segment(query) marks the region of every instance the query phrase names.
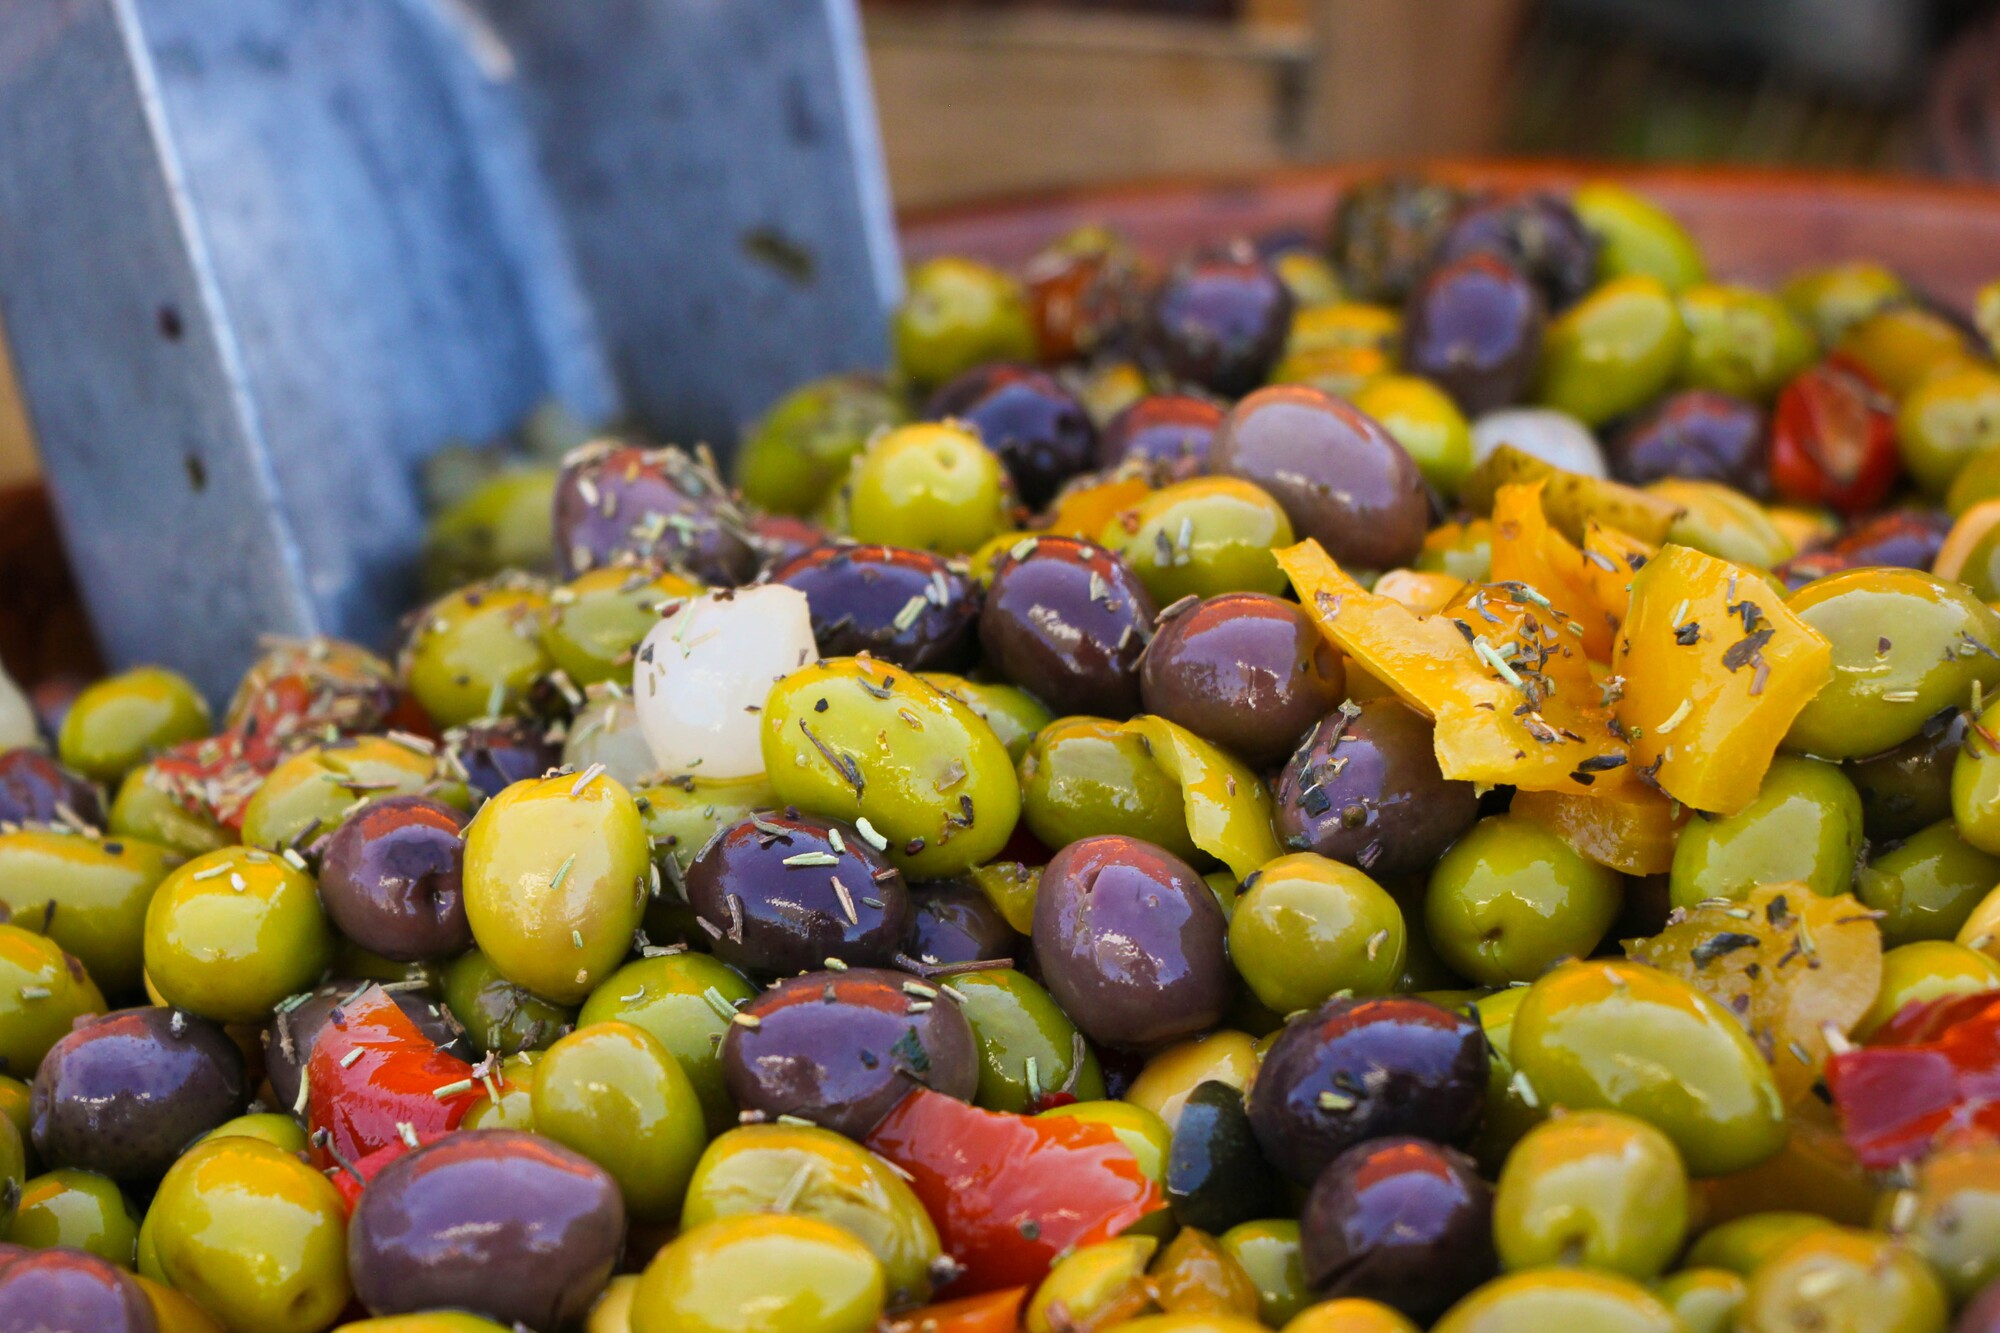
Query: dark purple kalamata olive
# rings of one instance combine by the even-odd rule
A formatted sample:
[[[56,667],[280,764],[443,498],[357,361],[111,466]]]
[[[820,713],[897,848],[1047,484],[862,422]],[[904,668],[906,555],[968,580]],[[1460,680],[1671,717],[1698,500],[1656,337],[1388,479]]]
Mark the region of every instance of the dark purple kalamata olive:
[[[975,629],[980,609],[980,590],[959,565],[933,553],[883,546],[827,545],[814,549],[774,570],[770,579],[806,594],[814,638],[822,656],[854,656],[864,652],[912,670],[958,671],[970,665],[976,653]]]
[[[261,1034],[266,1075],[280,1107],[288,1110],[297,1103],[302,1071],[334,1008],[367,985],[352,979],[331,981],[315,989],[307,998],[288,1009],[280,1007]],[[442,1003],[415,991],[400,988],[388,991],[390,998],[432,1043],[460,1054],[472,1053],[464,1042],[464,1032]]]
[[[1394,880],[1427,872],[1448,846],[1477,820],[1478,799],[1472,782],[1445,780],[1435,759],[1433,723],[1390,696],[1345,705],[1324,717],[1305,738],[1282,771],[1275,787],[1274,829],[1289,849],[1314,852],[1361,868],[1377,879]]]
[[[1248,243],[1240,242],[1199,252],[1176,267],[1153,293],[1142,332],[1142,356],[1174,380],[1193,384],[1229,397],[1240,395],[1262,384],[1284,349],[1294,304],[1291,294],[1274,269]]]
[[[986,446],[1000,458],[1012,477],[1022,501],[1032,507],[1043,505],[1066,479],[1088,467],[1096,448],[1096,431],[1085,405],[1051,373],[1037,368],[1004,364],[992,364],[968,370],[938,389],[924,409],[929,420],[956,420],[975,428]]]
[[[31,1136],[37,1152],[49,1166],[74,1167],[132,1183],[150,1183],[164,1174],[187,1144],[243,1110],[247,1096],[245,1063],[240,1050],[217,1023],[176,1010],[156,1007],[124,1010],[85,1020],[50,1049],[35,1074],[31,1102]]]
[[[1262,1062],[1247,1108],[1265,1156],[1295,1183],[1308,1184],[1335,1158],[1358,1143],[1395,1134],[1411,1134],[1446,1143],[1460,1142],[1479,1123],[1490,1055],[1478,1022],[1415,997],[1392,996],[1362,1000],[1334,999],[1284,1028]]]
[[[1225,410],[1211,399],[1184,394],[1156,394],[1139,398],[1116,415],[1105,427],[1099,439],[1097,458],[1100,467],[1110,468],[1127,461],[1151,461],[1172,465],[1192,462],[1198,471],[1206,468],[1211,443]]]
[[[951,996],[905,973],[870,968],[796,976],[753,998],[729,1029],[721,1046],[725,1084],[738,1106],[770,1116],[793,1115],[860,1141],[914,1087],[923,1086],[969,1101],[978,1082],[978,1051],[971,1027]]]
[[[1942,511],[1923,509],[1899,509],[1862,520],[1843,532],[1827,549],[1845,559],[1850,567],[1867,566],[1896,567],[1930,570],[1953,524],[1950,515]]]
[[[1403,362],[1412,371],[1430,378],[1448,393],[1467,415],[1475,416],[1522,400],[1538,362],[1545,320],[1542,297],[1523,272],[1499,255],[1475,252],[1435,268],[1410,294],[1404,313]]]
[[[1138,665],[1157,612],[1153,600],[1125,562],[1101,545],[1071,537],[1026,538],[997,563],[980,621],[980,638],[986,664],[1060,712],[1123,719],[1140,708]]]
[[[327,842],[319,877],[320,897],[329,917],[346,937],[361,947],[395,961],[418,961],[457,955],[473,945],[462,888],[463,814],[442,803],[422,796],[406,795],[373,800],[345,821]]]
[[[469,787],[482,799],[489,799],[515,782],[535,779],[561,763],[561,745],[549,740],[543,726],[524,719],[512,717],[475,722],[445,733],[445,764],[455,773],[461,774]]]
[[[1468,201],[1459,187],[1416,176],[1398,175],[1362,182],[1342,191],[1331,218],[1327,251],[1348,292],[1358,300],[1399,304],[1430,261],[1435,249]]]
[[[1307,385],[1284,385],[1262,389],[1241,400],[1226,416],[1211,448],[1211,470],[1252,481],[1270,493],[1286,511],[1299,537],[1316,539],[1340,563],[1360,569],[1379,570],[1409,565],[1419,553],[1428,524],[1429,502],[1420,471],[1403,447],[1377,422],[1350,404]]]
[[[1391,1137],[1357,1145],[1333,1161],[1315,1180],[1300,1216],[1301,1254],[1308,1282],[1324,1297],[1374,1299],[1426,1326],[1464,1294],[1493,1275],[1497,1268],[1491,1225],[1492,1191],[1465,1154],[1417,1137]]]
[[[1263,769],[1289,756],[1302,734],[1342,700],[1345,678],[1340,656],[1295,603],[1261,593],[1230,593],[1208,599],[1166,617],[1146,650],[1140,670],[1145,710],[1170,719]]]
[[[20,1254],[0,1268],[0,1333],[160,1333],[154,1307],[133,1277],[97,1255],[70,1248],[52,1248]]]
[[[566,1328],[580,1322],[611,1276],[623,1250],[626,1217],[619,1187],[602,1167],[545,1137],[510,1130],[486,1129],[456,1132],[388,1163],[361,1194],[347,1232],[348,1263],[356,1297],[377,1316],[453,1308],[540,1330]]]
[[[1769,436],[1765,413],[1754,404],[1713,390],[1694,389],[1672,394],[1612,435],[1607,442],[1607,463],[1613,476],[1636,486],[1667,478],[1722,482],[1757,498],[1769,494]]]
[[[789,812],[766,811],[743,819],[717,833],[701,848],[684,874],[689,906],[717,932],[711,943],[716,956],[737,968],[767,976],[789,976],[826,967],[828,958],[856,966],[887,966],[894,961],[910,922],[909,897],[902,874],[850,824]]]
[[[1199,874],[1174,855],[1150,843],[1118,834],[1081,838],[1057,852],[1045,868],[1035,902],[1032,939],[1045,984],[1059,1004],[1091,1039],[1112,1046],[1148,1047],[1207,1030],[1219,1024],[1235,994],[1235,975],[1226,950],[1227,923],[1212,892]]]
[[[1955,703],[1929,718],[1916,735],[1884,752],[1847,760],[1843,766],[1860,796],[1865,837],[1877,844],[1906,838],[1952,814],[1951,778],[1968,729],[1969,715]]]
[[[746,519],[708,463],[678,449],[651,449],[599,440],[569,453],[556,486],[554,533],[559,568],[566,579],[625,557],[683,571],[712,586],[731,586],[751,578],[758,566]]]
[[[1012,960],[1019,949],[1020,938],[988,896],[970,883],[947,879],[917,886],[911,893],[911,916],[903,947],[904,965],[923,970],[965,962]]]
[[[40,750],[24,747],[0,752],[0,824],[82,824],[101,827],[103,812],[98,792],[87,780],[61,766],[56,760]]]
[[[1432,261],[1441,265],[1475,252],[1500,256],[1527,275],[1551,310],[1562,310],[1582,297],[1596,281],[1598,242],[1568,202],[1555,196],[1537,193],[1507,201],[1482,204],[1461,214],[1441,239]]]

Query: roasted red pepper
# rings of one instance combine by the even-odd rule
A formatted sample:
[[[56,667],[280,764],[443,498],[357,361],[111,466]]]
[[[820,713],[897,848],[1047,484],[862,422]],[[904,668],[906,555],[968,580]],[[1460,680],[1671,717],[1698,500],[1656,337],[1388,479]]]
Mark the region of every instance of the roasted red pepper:
[[[413,1138],[420,1143],[456,1129],[469,1109],[489,1094],[472,1064],[436,1048],[380,987],[371,985],[337,1006],[315,1042],[306,1069],[308,1120],[314,1160],[319,1166],[349,1168],[386,1148],[406,1149]]]
[[[1858,364],[1835,356],[1801,373],[1782,390],[1774,408],[1770,465],[1774,489],[1786,499],[1803,504],[1827,504],[1850,516],[1876,508],[1885,500],[1896,482],[1899,466],[1893,404]]]
[[[1846,1139],[1863,1166],[1883,1170],[1923,1156],[1941,1141],[1968,1135],[2000,1139],[2000,992],[1949,997],[1906,1008],[1874,1032],[1869,1045],[1833,1056],[1827,1068],[1827,1081]]]
[[[1015,1333],[1021,1307],[1028,1293],[1024,1286],[926,1306],[886,1321],[887,1333]]]
[[[1069,1118],[1043,1119],[982,1110],[928,1089],[918,1089],[898,1104],[866,1140],[868,1147],[904,1171],[937,1227],[944,1248],[963,1268],[947,1289],[954,1296],[1040,1282],[1051,1262],[1065,1250],[1111,1238],[1165,1203],[1161,1189],[1108,1125]]]

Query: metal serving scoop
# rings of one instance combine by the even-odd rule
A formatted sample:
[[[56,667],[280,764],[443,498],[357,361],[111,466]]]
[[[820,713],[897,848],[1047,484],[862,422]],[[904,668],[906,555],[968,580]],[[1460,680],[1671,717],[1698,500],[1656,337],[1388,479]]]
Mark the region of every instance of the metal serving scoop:
[[[380,645],[415,594],[418,462],[445,441],[499,435],[551,398],[588,423],[628,414],[668,439],[730,443],[737,427],[799,379],[883,360],[885,320],[901,278],[854,0],[10,0],[0,11],[0,310],[69,551],[103,648],[114,661],[163,660],[222,695],[268,632],[337,634]]]

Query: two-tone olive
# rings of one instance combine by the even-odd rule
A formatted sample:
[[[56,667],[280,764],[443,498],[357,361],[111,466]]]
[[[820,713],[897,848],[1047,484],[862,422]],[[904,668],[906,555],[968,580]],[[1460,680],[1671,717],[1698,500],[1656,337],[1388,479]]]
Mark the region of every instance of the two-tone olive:
[[[1403,365],[1440,385],[1467,415],[1477,414],[1520,401],[1533,376],[1540,353],[1544,321],[1544,299],[1518,266],[1494,252],[1470,252],[1439,264],[1411,292],[1405,312]]]
[[[599,1165],[545,1137],[495,1129],[457,1132],[387,1164],[365,1190],[348,1226],[347,1255],[357,1297],[376,1315],[454,1307],[537,1328],[565,1327],[580,1320],[607,1283],[622,1252],[626,1218],[617,1185]]]
[[[1218,1024],[1235,992],[1235,976],[1227,955],[1225,918],[1210,888],[1186,863],[1165,850],[1133,838],[1111,835],[1081,839],[1060,850],[1044,870],[1036,900],[1032,934],[1036,957],[1051,993],[1091,1038],[1112,1046],[1146,1047],[1205,1030]]]
[[[1861,798],[1839,766],[1818,760],[1782,755],[1773,760],[1754,801],[1729,817],[1696,816],[1681,832],[1675,847],[1671,877],[1671,899],[1675,907],[1689,907],[1711,897],[1741,898],[1758,884],[1801,881],[1823,897],[1848,892],[1863,841]]]
[[[554,531],[557,562],[563,578],[628,559],[685,573],[710,586],[730,586],[747,580],[755,572],[756,554],[747,539],[744,521],[728,490],[707,462],[678,449],[649,449],[601,440],[572,451],[566,458],[556,489]]]
[[[1294,603],[1266,594],[1243,592],[1214,597],[1167,617],[1146,649],[1141,665],[1141,692],[1146,710],[1174,721],[1262,769],[1289,755],[1301,736],[1341,700],[1345,679],[1339,655]]]
[[[1767,491],[1769,439],[1764,414],[1751,402],[1712,390],[1690,389],[1669,395],[1611,436],[1605,449],[1613,477],[1639,486],[1668,477],[1719,482],[1755,496]]]
[[[446,771],[465,783],[479,800],[489,799],[516,782],[540,777],[560,761],[561,745],[549,739],[543,726],[523,718],[498,718],[475,721],[445,732],[442,754]]]
[[[336,1008],[359,991],[357,981],[343,979],[319,986],[308,994],[287,998],[277,1008],[260,1034],[265,1072],[279,1105],[287,1109],[299,1104],[302,1072],[311,1057],[312,1049]],[[455,1013],[418,991],[400,987],[384,992],[425,1037],[440,1047],[450,1046],[464,1036]],[[476,951],[466,957],[479,959]],[[487,1048],[474,1042],[479,1051]]]
[[[856,1139],[864,1138],[913,1086],[923,1086],[969,1101],[978,1087],[980,1063],[975,1035],[956,1001],[943,991],[904,974],[873,969],[854,969],[795,977],[760,994],[740,1011],[722,1044],[725,1085],[739,1106],[771,1116],[790,1115]]]
[[[1126,461],[1156,462],[1205,470],[1213,437],[1223,418],[1223,407],[1209,398],[1185,394],[1153,394],[1140,398],[1113,417],[1098,437],[1096,460],[1099,467],[1110,469]]]
[[[950,979],[978,1047],[979,1069],[974,1101],[985,1109],[1020,1113],[1038,1110],[1051,1093],[1064,1093],[1086,1103],[1104,1098],[1106,1089],[1096,1054],[1082,1038],[1075,1024],[1041,985],[1012,967],[970,971]]]
[[[1262,383],[1282,352],[1294,305],[1291,294],[1272,267],[1247,244],[1237,244],[1192,255],[1167,276],[1149,302],[1141,335],[1142,352],[1168,376],[1228,396],[1242,395]]]
[[[92,1333],[159,1333],[161,1327],[143,1290],[132,1276],[98,1256],[72,1249],[54,1249],[18,1255],[0,1268],[0,1328],[36,1333],[42,1330],[88,1330]]]
[[[1308,1184],[1337,1156],[1356,1144],[1394,1134],[1410,1134],[1446,1144],[1463,1141],[1477,1124],[1484,1098],[1489,1056],[1485,1038],[1476,1020],[1419,999],[1399,996],[1359,1000],[1334,999],[1284,1027],[1267,1053],[1249,1096],[1248,1111],[1267,1158],[1295,1183]]]
[[[0,899],[15,924],[44,934],[82,961],[95,981],[113,996],[135,994],[140,987],[145,915],[152,895],[172,867],[169,851],[160,845],[128,838],[100,839],[68,833],[29,829],[0,835]]]
[[[1620,875],[1580,855],[1562,837],[1519,815],[1501,814],[1480,821],[1446,852],[1432,872],[1425,897],[1425,930],[1433,946],[1455,971],[1480,984],[1494,986],[1532,980],[1561,958],[1588,956],[1616,917],[1623,897]]]
[[[106,831],[117,839],[135,839],[155,844],[183,856],[195,856],[228,844],[232,837],[206,812],[184,807],[168,789],[170,782],[154,764],[145,764],[131,771],[120,784],[106,819]]]
[[[1363,871],[1310,852],[1288,854],[1268,862],[1247,879],[1229,925],[1230,958],[1256,998],[1276,1014],[1313,1008],[1336,994],[1379,995],[1394,990],[1404,970],[1407,930],[1397,901]]]
[[[366,802],[394,795],[428,795],[456,806],[466,803],[465,788],[446,776],[436,755],[427,748],[369,735],[342,738],[297,752],[271,771],[245,809],[241,823],[244,843],[274,851],[289,847],[313,852]]]
[[[631,1302],[631,1333],[871,1333],[882,1313],[887,1284],[883,1266],[861,1239],[836,1225],[808,1216],[728,1216],[683,1233],[659,1251],[647,1266]]]
[[[505,1055],[545,1047],[556,1039],[576,1017],[576,1007],[547,1000],[505,977],[482,951],[474,948],[453,963],[446,971],[442,994],[447,1008],[475,1049]]]
[[[1179,785],[1155,762],[1144,738],[1105,718],[1075,717],[1057,719],[1037,732],[1018,765],[1024,819],[1029,831],[1047,847],[1060,848],[1087,836],[1117,834],[1152,843],[1187,861],[1199,855],[1189,834]]]
[[[1469,1156],[1421,1138],[1397,1136],[1357,1145],[1334,1159],[1313,1183],[1300,1215],[1302,1257],[1309,1283],[1324,1296],[1374,1299],[1426,1324],[1495,1271],[1492,1193]]]
[[[1382,426],[1348,403],[1308,386],[1273,386],[1248,395],[1228,412],[1210,450],[1213,471],[1251,481],[1270,493],[1285,509],[1299,538],[1317,539],[1342,565],[1378,570],[1411,564],[1422,545],[1430,510],[1422,475],[1408,453]]]
[[[1261,487],[1235,477],[1194,477],[1150,493],[1105,525],[1099,540],[1123,557],[1159,604],[1169,605],[1187,596],[1206,597],[1235,592],[1276,592],[1286,585],[1272,552],[1291,545],[1295,536],[1283,507]]]
[[[1635,275],[1606,281],[1548,325],[1536,391],[1539,402],[1564,410],[1592,427],[1651,402],[1671,381],[1679,367],[1687,342],[1686,326],[1667,285],[1653,277]]]
[[[121,1010],[83,1023],[51,1048],[35,1076],[32,1109],[33,1140],[38,1154],[49,1166],[82,1168],[122,1181],[148,1183],[164,1174],[185,1145],[241,1111],[246,1097],[244,1060],[238,1048],[214,1022],[163,1008]]]
[[[959,567],[932,553],[883,546],[821,546],[774,569],[770,581],[796,588],[807,596],[815,642],[824,656],[850,656],[864,652],[913,670],[962,670],[975,656],[974,630],[981,607],[978,586]]]
[[[20,1189],[20,1210],[9,1233],[12,1243],[39,1250],[60,1247],[85,1251],[126,1269],[134,1265],[140,1219],[134,1215],[133,1206],[116,1182],[102,1175],[83,1170],[66,1168],[50,1171],[26,1181]]]
[[[1031,536],[1012,548],[997,564],[980,621],[980,638],[987,665],[1059,710],[1123,719],[1139,709],[1138,661],[1152,630],[1157,603],[1125,562],[1101,546],[1075,538]]]
[[[987,895],[968,880],[943,880],[919,886],[910,893],[910,915],[902,946],[906,966],[922,971],[969,962],[1012,961],[1023,945],[1019,935]]]
[[[0,752],[0,823],[26,825],[51,823],[101,825],[104,817],[99,792],[89,781],[63,767],[55,759],[38,749],[22,747]]]
[[[1214,1235],[1280,1210],[1284,1200],[1283,1183],[1263,1157],[1244,1106],[1242,1089],[1218,1080],[1208,1080],[1191,1089],[1181,1106],[1178,1122],[1174,1125],[1163,1187],[1176,1222]]]
[[[779,977],[821,969],[829,958],[857,966],[886,966],[894,961],[910,923],[910,901],[902,873],[851,825],[777,810],[751,815],[720,833],[698,852],[685,875],[687,901],[710,931],[712,951],[723,961],[752,973]]]
[[[1580,1111],[1541,1123],[1527,1133],[1508,1156],[1494,1198],[1494,1237],[1502,1262],[1512,1271],[1551,1265],[1582,1265],[1645,1280],[1658,1276],[1683,1246],[1689,1215],[1689,1184],[1678,1150],[1660,1130],[1634,1117],[1599,1111]]]
[[[1881,842],[1903,839],[1951,814],[1951,777],[1970,719],[1960,707],[1953,705],[1927,719],[1920,730],[1906,741],[1875,754],[1847,760],[1843,766],[1861,798],[1864,832],[1870,840]]]
[[[165,1002],[223,1022],[260,1022],[280,1000],[313,984],[331,959],[335,938],[321,906],[314,879],[283,858],[250,848],[225,848],[183,864],[166,878],[149,903],[145,928],[144,960],[147,976]]]
[[[462,880],[464,815],[448,805],[422,796],[395,796],[368,803],[336,831],[322,854],[319,888],[328,916],[347,938],[364,948],[400,962],[458,955],[471,945],[472,935],[466,920]]]
[[[971,427],[1008,468],[1022,501],[1034,508],[1046,503],[1063,481],[1089,466],[1097,446],[1096,431],[1083,403],[1049,372],[1021,365],[989,364],[966,371],[937,389],[926,406],[924,415],[933,420],[952,420]]]

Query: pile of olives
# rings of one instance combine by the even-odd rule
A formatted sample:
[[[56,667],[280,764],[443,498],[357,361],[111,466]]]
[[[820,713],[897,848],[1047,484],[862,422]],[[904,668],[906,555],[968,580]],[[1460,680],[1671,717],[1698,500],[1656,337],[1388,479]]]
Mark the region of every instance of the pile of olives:
[[[1057,239],[1017,276],[964,257],[918,263],[893,326],[894,365],[805,384],[745,433],[726,482],[709,453],[610,439],[481,479],[436,517],[426,558],[434,588],[389,657],[340,641],[274,642],[219,713],[174,672],[141,667],[75,690],[45,683],[0,772],[0,1333],[476,1333],[1416,1333],[2000,1333],[2000,1145],[1980,1116],[2000,1040],[1877,1098],[1940,1098],[1942,1132],[1884,1159],[1859,1147],[1839,1060],[1923,1040],[1924,1005],[2000,991],[2000,694],[2000,287],[1971,323],[1863,259],[1801,274],[1774,293],[1717,280],[1676,220],[1618,184],[1508,198],[1397,176],[1346,191],[1322,236],[1230,241],[1163,264],[1097,227]],[[1295,584],[1279,554],[1312,544],[1397,625],[1456,625],[1557,742],[1520,649],[1484,637],[1504,604],[1614,704],[1629,578],[1668,547],[1723,569],[1748,648],[1724,666],[1760,696],[1765,605],[1823,653],[1823,685],[1760,704],[1754,790],[1728,810],[1692,808],[1622,754],[1548,783],[1474,780],[1460,758],[1482,721],[1434,722],[1417,638],[1346,652],[1330,627],[1340,599]],[[1548,586],[1494,580],[1526,484],[1545,514]],[[1609,596],[1608,625],[1567,614],[1581,587]],[[1674,640],[1693,648],[1717,631],[1676,614]]]

